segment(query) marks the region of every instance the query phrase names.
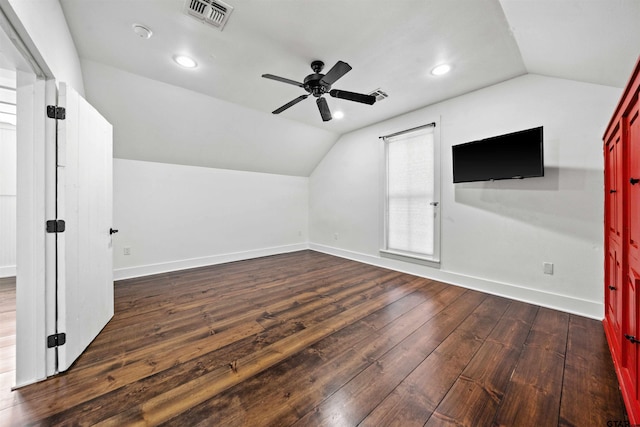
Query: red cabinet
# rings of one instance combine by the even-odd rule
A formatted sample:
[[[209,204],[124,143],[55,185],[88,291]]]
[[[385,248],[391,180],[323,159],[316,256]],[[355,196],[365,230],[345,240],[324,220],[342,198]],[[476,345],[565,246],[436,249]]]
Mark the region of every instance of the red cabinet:
[[[639,60],[610,122],[604,137],[605,181],[605,234],[604,238],[605,250],[605,318],[603,322],[631,425],[640,424],[640,328],[640,129],[640,60]]]

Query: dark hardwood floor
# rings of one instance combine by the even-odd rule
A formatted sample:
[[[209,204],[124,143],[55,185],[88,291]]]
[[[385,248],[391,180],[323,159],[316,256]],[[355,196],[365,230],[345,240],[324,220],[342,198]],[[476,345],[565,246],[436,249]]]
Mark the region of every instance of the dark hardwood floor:
[[[0,278],[0,425],[4,425],[9,423],[9,414],[5,416],[3,410],[12,405],[11,387],[15,384],[15,340],[16,322],[15,301],[16,297],[15,286],[15,277],[9,278]]]
[[[471,426],[607,426],[626,417],[601,322],[309,251],[301,252],[116,282],[116,316],[68,372],[13,392],[9,391],[12,357],[4,348],[14,348],[15,322],[15,286],[0,280],[0,343],[2,352],[0,404],[0,425],[33,425],[300,426],[466,425]]]

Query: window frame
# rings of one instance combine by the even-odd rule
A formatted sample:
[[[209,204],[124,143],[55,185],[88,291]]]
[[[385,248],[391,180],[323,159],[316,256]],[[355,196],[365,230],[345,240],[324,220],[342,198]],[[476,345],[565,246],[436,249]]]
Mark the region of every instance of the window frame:
[[[439,120],[431,120],[428,124],[411,128],[385,136],[381,136],[380,153],[380,214],[381,218],[379,255],[383,257],[432,267],[439,268],[441,259],[441,191],[440,130],[440,124]],[[434,207],[433,236],[433,256],[427,256],[423,254],[404,251],[393,250],[388,248],[388,234],[389,230],[388,217],[388,146],[391,142],[387,140],[392,136],[397,136],[421,131],[428,127],[433,127],[433,159],[434,199],[432,203],[437,203]]]

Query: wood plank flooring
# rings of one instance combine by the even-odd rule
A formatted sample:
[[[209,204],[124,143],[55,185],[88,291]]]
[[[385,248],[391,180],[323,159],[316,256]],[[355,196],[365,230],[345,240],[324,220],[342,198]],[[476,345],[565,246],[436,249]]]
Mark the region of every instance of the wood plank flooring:
[[[605,426],[627,420],[601,323],[588,319],[310,251],[299,252],[116,282],[116,315],[69,371],[40,383],[11,392],[15,326],[15,284],[0,278],[0,355],[0,425],[92,425],[115,426],[142,425],[187,426],[433,426],[437,425],[476,426]]]

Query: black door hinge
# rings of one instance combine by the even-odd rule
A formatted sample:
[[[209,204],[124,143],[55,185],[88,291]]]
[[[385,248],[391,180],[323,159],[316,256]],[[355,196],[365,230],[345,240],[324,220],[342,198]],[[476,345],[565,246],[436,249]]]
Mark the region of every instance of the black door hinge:
[[[47,347],[50,348],[61,346],[65,344],[66,342],[66,334],[64,333],[57,333],[59,334],[54,334],[47,337]]]
[[[63,220],[50,220],[46,221],[46,229],[47,233],[60,233],[65,231],[65,221]]]
[[[60,120],[64,120],[66,116],[66,110],[64,107],[60,107],[53,105],[48,105],[47,108],[47,117]]]

